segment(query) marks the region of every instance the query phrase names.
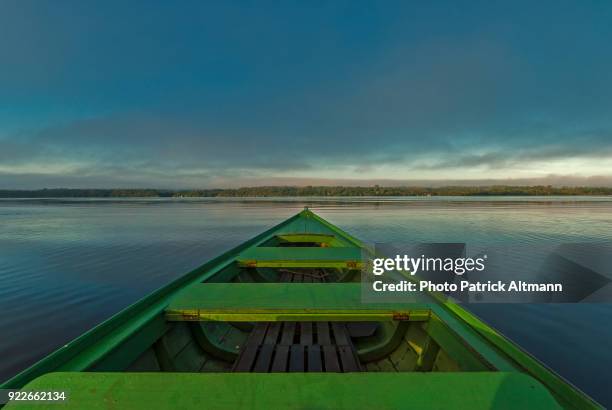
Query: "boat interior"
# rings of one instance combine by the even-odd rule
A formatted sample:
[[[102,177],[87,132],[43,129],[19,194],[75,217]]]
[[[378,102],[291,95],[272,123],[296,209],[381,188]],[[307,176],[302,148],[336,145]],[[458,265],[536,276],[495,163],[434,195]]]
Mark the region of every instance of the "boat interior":
[[[350,317],[345,320],[327,320],[323,315],[296,321],[279,320],[254,322],[241,319],[238,312],[231,321],[213,320],[169,320],[167,331],[127,367],[125,371],[217,372],[422,372],[480,371],[490,369],[490,365],[463,343],[437,318],[429,312],[413,320],[389,320],[365,321]],[[359,267],[361,257],[359,248],[345,246],[332,234],[298,234],[276,235],[242,255],[207,281],[207,283],[251,284],[261,291],[261,284],[281,284],[285,292],[276,299],[292,298],[291,290],[306,286],[311,289],[344,283],[358,285],[361,273]],[[231,286],[226,289],[226,298],[232,298]],[[235,310],[249,316],[249,308]],[[274,311],[282,313],[282,306]]]
[[[403,408],[408,402],[412,407],[459,408],[512,408],[516,405],[533,408],[559,408],[558,402],[569,408],[598,408],[594,402],[460,306],[432,294],[422,303],[376,303],[364,300],[360,283],[366,245],[306,209],[282,223],[214,259],[155,292],[97,326],[6,382],[2,388],[57,390],[72,389],[76,409],[83,403],[161,407],[176,406],[179,399],[187,409],[204,400],[213,408],[372,408]],[[256,396],[259,400],[243,402],[241,398]]]

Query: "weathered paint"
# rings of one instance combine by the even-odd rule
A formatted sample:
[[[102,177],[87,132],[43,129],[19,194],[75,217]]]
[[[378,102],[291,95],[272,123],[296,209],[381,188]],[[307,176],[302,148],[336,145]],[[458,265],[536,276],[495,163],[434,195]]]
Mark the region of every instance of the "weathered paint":
[[[26,386],[26,390],[60,390],[70,386],[66,403],[38,403],[7,406],[10,408],[53,409],[114,409],[137,408],[147,409],[202,408],[235,410],[240,408],[259,409],[321,409],[352,410],[357,408],[372,409],[464,409],[469,410],[492,409],[560,409],[559,405],[542,385],[533,379],[519,373],[413,373],[282,373],[167,374],[83,373],[59,373],[43,376]]]
[[[310,248],[306,247],[302,248],[266,247],[254,247],[242,252],[237,259],[238,265],[246,267],[289,268],[346,268],[359,269],[362,265],[362,252],[360,248],[354,247],[314,247]]]
[[[319,317],[323,320],[332,320],[327,317],[340,316],[347,320],[352,316],[366,317],[370,316],[375,320],[426,320],[429,316],[430,309],[429,305],[365,303],[361,299],[361,285],[357,283],[204,283],[190,287],[171,300],[165,315],[171,320],[216,320],[239,321],[270,321],[287,320],[288,315],[296,316]]]

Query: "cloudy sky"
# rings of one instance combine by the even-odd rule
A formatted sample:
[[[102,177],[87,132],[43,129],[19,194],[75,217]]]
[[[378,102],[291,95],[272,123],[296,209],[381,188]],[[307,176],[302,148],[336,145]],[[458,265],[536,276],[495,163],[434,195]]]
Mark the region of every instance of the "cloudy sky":
[[[603,1],[478,2],[340,1],[329,2],[201,1],[84,1],[0,0],[0,188],[81,187],[149,187],[170,188],[215,187],[272,184],[343,183],[350,184],[419,182],[424,184],[497,182],[612,185],[612,3]]]

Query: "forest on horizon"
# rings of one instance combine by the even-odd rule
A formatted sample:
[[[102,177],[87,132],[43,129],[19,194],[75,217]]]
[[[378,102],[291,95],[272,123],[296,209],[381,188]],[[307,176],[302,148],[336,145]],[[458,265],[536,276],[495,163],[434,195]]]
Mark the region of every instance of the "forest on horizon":
[[[360,197],[369,196],[380,197],[403,196],[569,196],[573,195],[584,196],[601,196],[612,195],[612,187],[568,187],[540,186],[459,186],[433,187],[384,187],[375,185],[368,187],[338,186],[270,186],[218,189],[165,190],[161,189],[81,189],[59,188],[31,190],[0,190],[0,198],[110,198],[133,197],[347,197],[351,196]]]

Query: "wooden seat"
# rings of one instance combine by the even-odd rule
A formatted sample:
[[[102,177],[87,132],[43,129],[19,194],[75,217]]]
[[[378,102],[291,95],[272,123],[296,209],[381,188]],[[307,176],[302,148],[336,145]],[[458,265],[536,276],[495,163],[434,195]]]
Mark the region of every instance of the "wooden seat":
[[[351,410],[359,409],[452,408],[475,410],[497,408],[559,409],[559,405],[550,393],[539,381],[521,372],[491,372],[445,373],[440,372],[372,373],[335,374],[331,373],[288,373],[279,378],[272,374],[240,373],[175,373],[170,376],[166,373],[148,373],[64,372],[50,373],[38,378],[24,387],[24,391],[67,391],[71,396],[57,409],[110,408],[128,408],[137,405],[143,408],[155,409],[204,407],[214,409],[234,410],[247,408],[258,409],[320,409]],[[18,403],[10,403],[7,408],[19,408]],[[46,405],[28,407],[56,407],[51,404]]]
[[[192,321],[213,320],[235,322],[255,322],[254,327],[233,366],[234,372],[312,372],[354,372],[362,369],[345,322],[382,321],[386,320],[425,321],[430,319],[430,307],[426,305],[369,303],[362,300],[360,283],[338,284],[292,283],[240,284],[230,283],[222,284],[212,283],[192,286],[171,302],[166,310],[167,320]],[[362,325],[363,329],[355,329],[356,337],[370,334],[372,329]],[[285,275],[284,280],[293,280],[296,273],[286,272],[293,276]]]
[[[238,266],[254,268],[258,267],[277,268],[341,268],[360,269],[362,265],[362,249],[355,247],[337,247],[333,248],[313,247],[296,247],[292,248],[280,247],[255,247],[247,250],[240,254],[237,260]]]
[[[314,244],[318,245],[322,247],[327,247],[331,245],[335,242],[338,242],[335,235],[331,234],[303,233],[287,233],[285,234],[281,234],[276,236],[278,241],[283,244]]]
[[[176,298],[172,299],[166,309],[166,319],[170,321],[226,321],[235,322],[308,321],[349,321],[354,322],[396,320],[409,321],[425,321],[429,319],[431,311],[431,305],[412,303],[376,303],[367,301],[362,298],[361,283],[328,283],[324,285],[315,283],[208,283],[194,285],[179,294]]]

